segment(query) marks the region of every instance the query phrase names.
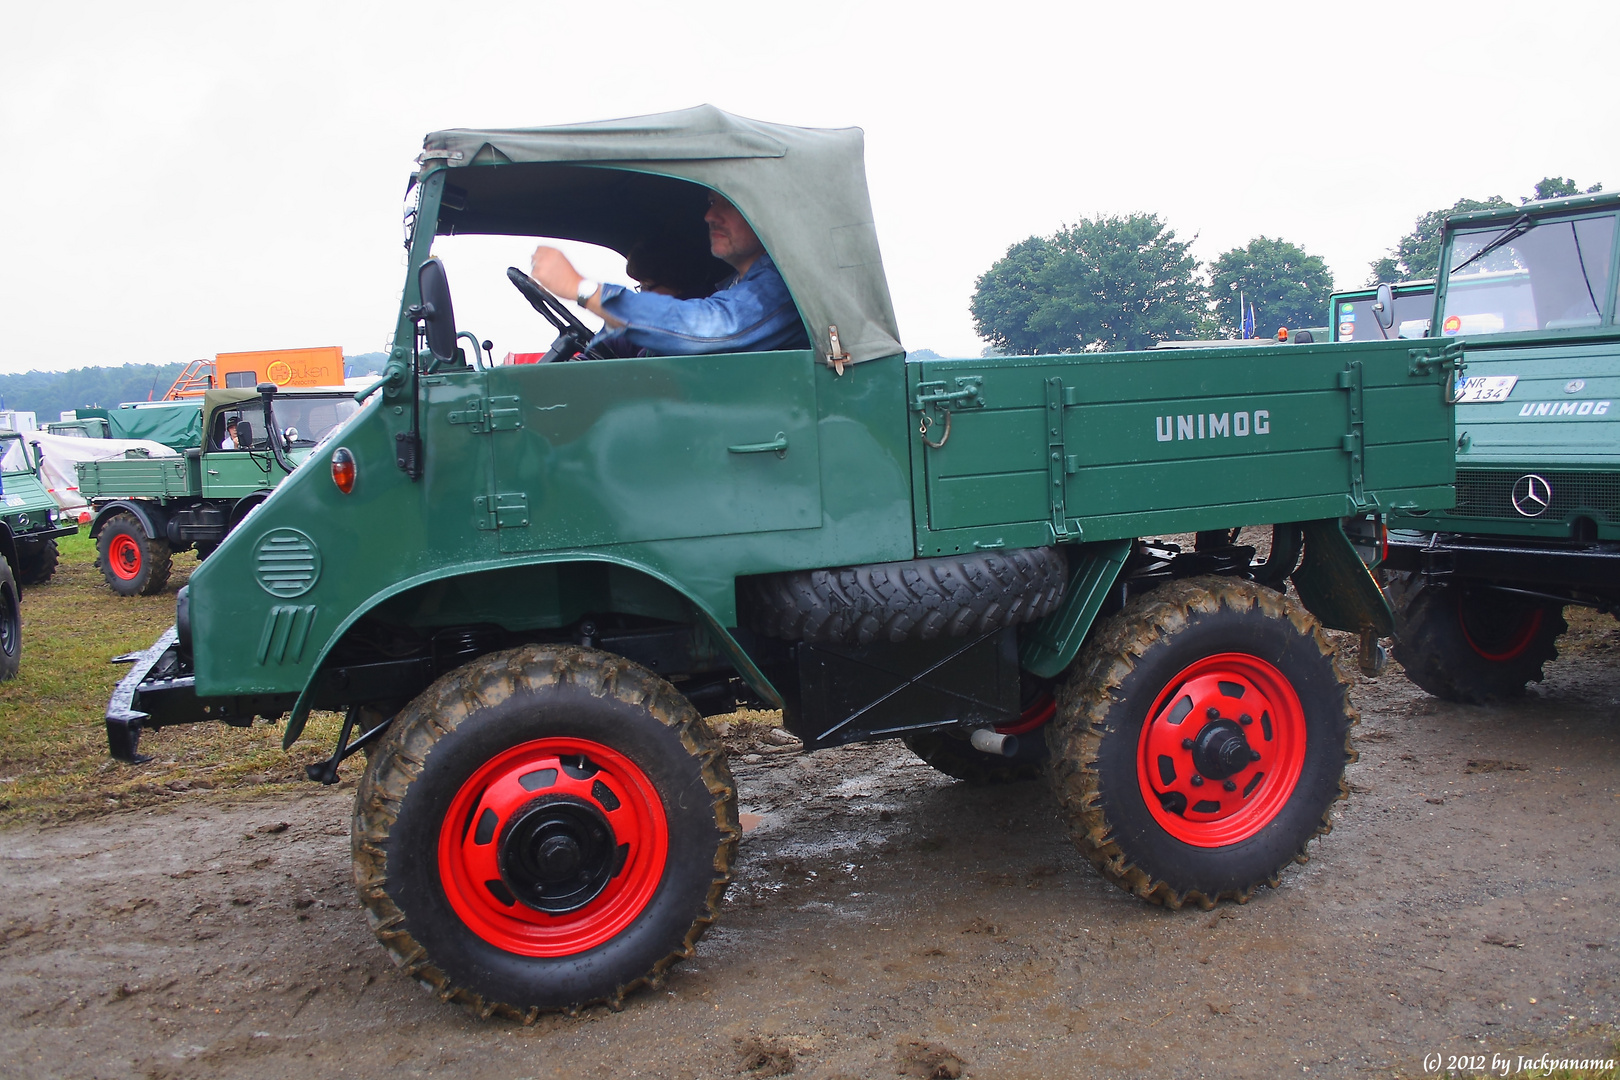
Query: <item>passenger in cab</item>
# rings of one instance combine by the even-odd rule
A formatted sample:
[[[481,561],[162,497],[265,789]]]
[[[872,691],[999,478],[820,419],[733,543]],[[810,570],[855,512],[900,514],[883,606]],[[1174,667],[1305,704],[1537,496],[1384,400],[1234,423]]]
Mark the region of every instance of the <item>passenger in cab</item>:
[[[752,228],[730,201],[712,193],[706,217],[711,253],[731,266],[734,272],[711,296],[683,299],[650,291],[636,292],[619,285],[598,283],[580,275],[561,251],[544,245],[536,249],[531,264],[533,278],[556,295],[572,298],[608,324],[592,342],[592,351],[601,354],[694,355],[810,348],[800,316],[783,279]]]

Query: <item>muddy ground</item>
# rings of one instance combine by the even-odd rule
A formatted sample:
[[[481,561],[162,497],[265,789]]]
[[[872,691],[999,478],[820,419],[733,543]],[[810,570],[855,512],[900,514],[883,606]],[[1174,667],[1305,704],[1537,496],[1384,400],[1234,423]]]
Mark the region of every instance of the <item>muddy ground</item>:
[[[749,824],[723,920],[663,988],[634,997],[623,1011],[543,1018],[532,1027],[477,1019],[404,979],[373,940],[349,885],[347,821],[354,784],[237,804],[208,799],[0,835],[0,1075],[91,1077],[695,1077],[1092,1076],[1421,1076],[1426,1053],[1614,1053],[1620,975],[1620,653],[1613,621],[1586,621],[1583,640],[1520,703],[1486,708],[1452,706],[1424,696],[1397,674],[1356,684],[1361,760],[1349,770],[1354,793],[1312,859],[1246,905],[1176,912],[1146,906],[1099,878],[1067,842],[1042,784],[977,790],[939,776],[895,743],[806,755],[761,745],[732,759]]]

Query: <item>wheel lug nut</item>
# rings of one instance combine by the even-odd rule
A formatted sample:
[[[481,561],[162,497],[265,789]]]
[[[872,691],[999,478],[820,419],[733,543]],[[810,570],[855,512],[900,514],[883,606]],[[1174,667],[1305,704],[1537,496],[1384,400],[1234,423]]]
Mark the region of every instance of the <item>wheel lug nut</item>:
[[[1253,723],[1253,719],[1249,714],[1244,714],[1239,717],[1239,724],[1246,726]]]
[[[1221,718],[1218,708],[1211,706],[1206,709],[1206,714],[1209,719],[1213,720]]]
[[[1198,774],[1193,774],[1191,777],[1190,782],[1192,786],[1197,787],[1202,786],[1204,782],[1204,778]]]
[[[1181,742],[1181,748],[1191,750],[1194,746],[1194,740],[1190,738],[1184,738]]]
[[[1252,749],[1249,752],[1250,761],[1259,761],[1261,758],[1261,753]]]
[[[1234,781],[1230,780],[1226,780],[1223,784],[1224,791],[1231,792],[1236,791],[1236,785]]]

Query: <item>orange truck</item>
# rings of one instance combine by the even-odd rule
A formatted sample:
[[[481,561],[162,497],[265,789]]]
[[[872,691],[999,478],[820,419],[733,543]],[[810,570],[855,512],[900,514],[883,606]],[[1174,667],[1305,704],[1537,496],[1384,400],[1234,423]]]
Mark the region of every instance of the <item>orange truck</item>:
[[[253,388],[264,382],[271,382],[281,387],[342,386],[345,376],[343,352],[340,346],[306,348],[218,354],[213,360],[201,359],[189,363],[165,395],[165,401],[196,397],[213,388]]]

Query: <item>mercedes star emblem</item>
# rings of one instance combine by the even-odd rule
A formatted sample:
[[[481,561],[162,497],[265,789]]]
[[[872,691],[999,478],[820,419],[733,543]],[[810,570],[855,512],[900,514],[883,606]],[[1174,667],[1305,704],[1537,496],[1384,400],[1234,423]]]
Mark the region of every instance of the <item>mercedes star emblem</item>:
[[[1527,474],[1517,479],[1512,492],[1512,503],[1517,512],[1526,517],[1535,517],[1544,513],[1550,506],[1552,496],[1549,482],[1538,474]]]
[[[1585,379],[1575,379],[1568,382],[1564,387],[1564,392],[1570,394],[1578,393],[1584,389],[1586,385]]]

